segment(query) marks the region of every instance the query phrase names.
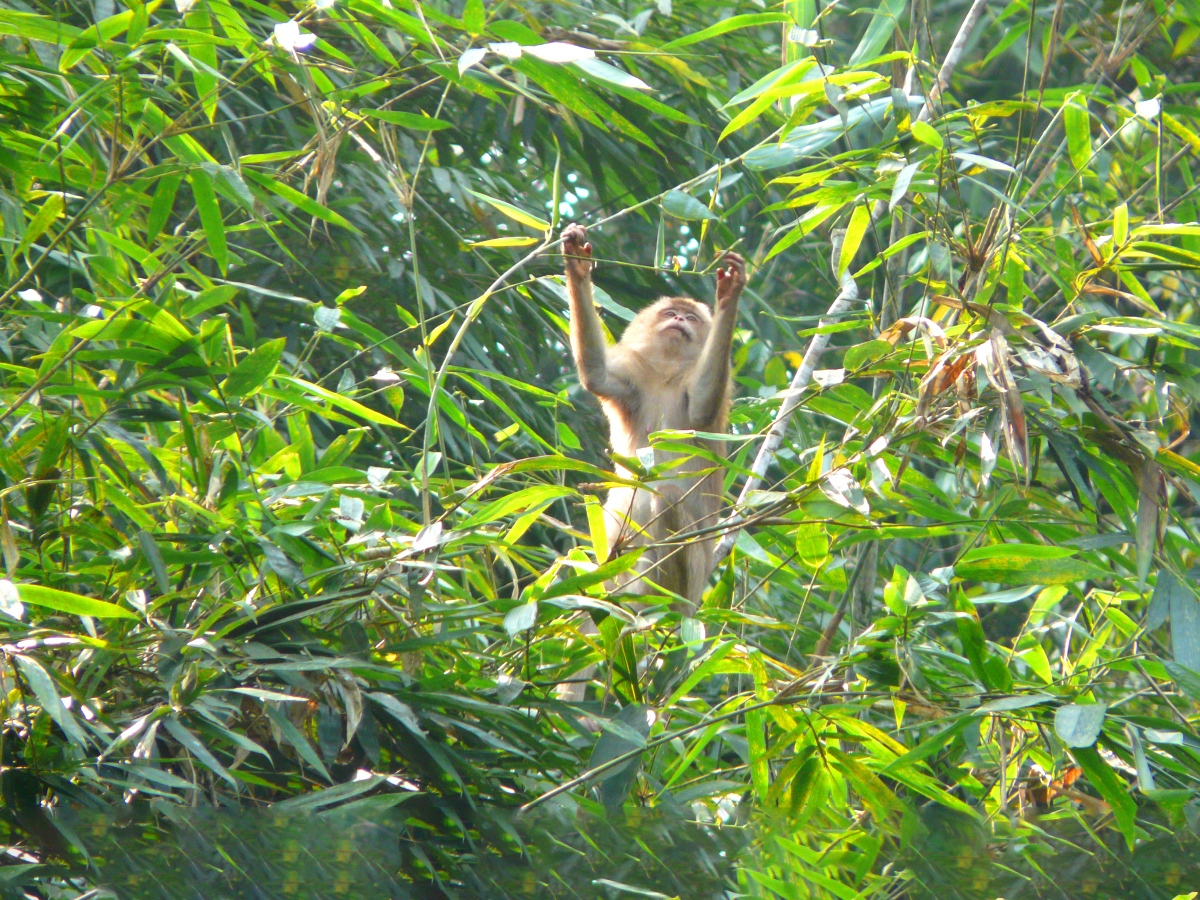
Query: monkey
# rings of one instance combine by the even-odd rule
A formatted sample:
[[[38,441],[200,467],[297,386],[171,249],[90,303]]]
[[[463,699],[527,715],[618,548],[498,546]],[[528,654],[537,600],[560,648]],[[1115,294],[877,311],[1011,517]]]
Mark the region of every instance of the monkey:
[[[617,344],[608,346],[594,302],[591,279],[592,247],[582,226],[572,223],[563,232],[566,281],[571,312],[570,339],[573,358],[583,387],[598,398],[609,425],[610,440],[615,454],[632,457],[649,444],[648,434],[662,430],[693,430],[720,434],[727,430],[731,391],[730,353],[740,295],[746,283],[745,262],[739,253],[727,252],[718,271],[714,308],[685,297],[663,297],[644,309],[629,323]],[[666,478],[655,481],[652,489],[618,486],[610,490],[603,508],[608,546],[614,555],[645,546],[639,565],[620,579],[617,586],[632,593],[652,593],[654,584],[684,598],[677,610],[694,615],[712,569],[715,534],[702,532],[715,526],[723,500],[724,475],[707,458],[672,454],[681,459]],[[722,442],[697,438],[695,444],[723,457]],[[582,699],[584,685],[577,682],[568,687],[579,688],[573,699]],[[628,478],[632,473],[618,464],[617,475]],[[696,536],[672,542],[674,537],[699,531]]]

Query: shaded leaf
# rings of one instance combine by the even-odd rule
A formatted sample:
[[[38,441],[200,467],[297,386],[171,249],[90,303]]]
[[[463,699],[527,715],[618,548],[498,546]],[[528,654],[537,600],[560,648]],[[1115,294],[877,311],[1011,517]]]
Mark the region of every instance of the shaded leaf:
[[[1105,720],[1106,706],[1098,703],[1088,704],[1079,704],[1071,703],[1056,710],[1054,723],[1056,733],[1066,746],[1073,748],[1089,747],[1095,743],[1102,729]]]
[[[677,190],[671,190],[666,193],[662,200],[662,208],[668,214],[676,218],[687,220],[719,220],[719,217],[714,214],[699,200],[687,193]]]

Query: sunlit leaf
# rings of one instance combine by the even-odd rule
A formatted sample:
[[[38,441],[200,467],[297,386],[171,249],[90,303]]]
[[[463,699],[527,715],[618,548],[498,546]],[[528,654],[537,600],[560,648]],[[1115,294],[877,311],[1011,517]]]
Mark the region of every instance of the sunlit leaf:
[[[50,609],[75,615],[103,618],[136,618],[134,613],[112,603],[40,585],[30,584],[17,584],[17,591],[21,601],[26,604]]]
[[[519,208],[507,202],[472,191],[472,195],[492,206],[511,219],[529,227],[545,232],[550,230],[550,223]]]

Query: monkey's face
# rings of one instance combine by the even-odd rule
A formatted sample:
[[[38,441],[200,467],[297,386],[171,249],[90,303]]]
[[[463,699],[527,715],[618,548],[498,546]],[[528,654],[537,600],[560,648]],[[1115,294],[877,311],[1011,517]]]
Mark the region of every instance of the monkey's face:
[[[655,327],[656,332],[665,339],[682,341],[687,344],[695,343],[699,331],[704,325],[703,321],[697,311],[681,304],[670,304],[659,310]]]
[[[641,313],[630,327],[635,334],[643,333],[646,343],[655,345],[670,356],[682,355],[689,356],[698,353],[707,335],[711,320],[711,314],[707,307],[690,299],[680,298],[662,298]]]
[[[711,313],[707,306],[687,298],[666,297],[643,309],[627,328],[621,340],[622,345],[650,355],[663,364],[689,364],[697,358],[707,337],[711,322]]]

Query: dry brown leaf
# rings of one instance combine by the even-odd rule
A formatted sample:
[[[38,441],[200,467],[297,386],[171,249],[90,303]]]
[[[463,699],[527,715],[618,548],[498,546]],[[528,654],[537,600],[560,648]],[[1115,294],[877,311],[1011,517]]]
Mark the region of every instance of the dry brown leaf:
[[[939,347],[944,347],[946,343],[945,333],[941,326],[927,316],[909,316],[898,320],[880,335],[880,339],[886,340],[894,347],[906,336],[916,328],[923,328]]]
[[[1029,451],[1027,425],[1022,397],[1010,370],[1009,361],[1011,353],[1007,340],[1000,329],[993,329],[990,342],[991,352],[988,356],[986,367],[999,391],[1002,417],[1006,441],[1011,456],[1023,469],[1028,480],[1028,457]]]

